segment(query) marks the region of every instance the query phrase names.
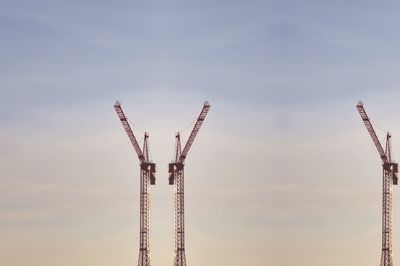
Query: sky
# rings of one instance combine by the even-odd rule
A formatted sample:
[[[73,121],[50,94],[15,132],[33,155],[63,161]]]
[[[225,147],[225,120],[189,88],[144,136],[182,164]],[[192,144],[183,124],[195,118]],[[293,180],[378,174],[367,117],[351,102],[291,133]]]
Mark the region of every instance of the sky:
[[[7,266],[83,266],[136,265],[138,255],[139,163],[112,106],[119,99],[128,118],[134,123],[135,134],[142,141],[144,129],[149,132],[151,156],[157,167],[157,184],[151,188],[151,259],[153,265],[172,265],[174,244],[173,225],[173,188],[168,185],[167,165],[174,157],[174,135],[179,130],[186,141],[192,124],[206,99],[211,103],[211,109],[186,160],[185,176],[186,258],[190,266],[266,266],[374,266],[380,262],[381,224],[381,169],[379,156],[355,108],[357,101],[362,100],[382,140],[387,130],[392,132],[394,159],[399,158],[400,139],[399,98],[400,36],[398,32],[400,4],[396,1],[295,1],[291,0],[261,1],[101,1],[0,0],[0,264]],[[400,263],[400,194],[394,186],[394,263]]]

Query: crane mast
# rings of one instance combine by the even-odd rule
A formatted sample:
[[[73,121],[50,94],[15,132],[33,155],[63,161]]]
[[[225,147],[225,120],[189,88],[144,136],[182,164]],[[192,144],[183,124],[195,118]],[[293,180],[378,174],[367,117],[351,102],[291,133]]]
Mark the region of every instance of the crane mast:
[[[141,149],[131,128],[119,102],[117,101],[114,106],[114,108],[130,140],[133,147],[136,152],[140,162],[140,220],[139,243],[139,251],[138,266],[151,266],[150,258],[149,239],[150,241],[149,228],[149,220],[150,198],[150,192],[149,185],[155,185],[155,177],[156,167],[155,163],[151,162],[149,158],[149,145],[148,140],[149,136],[147,132],[144,133],[143,149]]]
[[[382,166],[383,186],[382,190],[383,194],[382,201],[382,249],[380,266],[393,266],[392,243],[392,193],[393,185],[398,185],[398,164],[392,161],[391,134],[387,131],[385,150],[383,148],[379,140],[361,101],[359,101],[356,107],[362,119],[379,154],[382,162]]]
[[[201,127],[210,108],[210,103],[205,102],[188,139],[182,151],[181,148],[181,140],[179,131],[176,135],[175,158],[173,162],[169,164],[169,184],[174,185],[175,199],[175,243],[174,266],[186,266],[185,245],[185,238],[184,201],[184,163],[188,153]]]

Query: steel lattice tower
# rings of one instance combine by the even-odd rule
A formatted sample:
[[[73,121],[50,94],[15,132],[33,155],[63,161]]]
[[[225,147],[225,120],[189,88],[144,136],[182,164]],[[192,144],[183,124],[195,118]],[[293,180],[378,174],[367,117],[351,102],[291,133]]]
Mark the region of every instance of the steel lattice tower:
[[[397,168],[397,164],[391,163],[383,163],[383,183],[382,218],[382,245],[381,266],[393,266],[392,245],[392,195],[393,183],[395,182],[394,175],[394,168],[398,169]],[[391,137],[390,133],[387,133],[386,142],[386,146],[385,153],[389,162],[391,162]]]
[[[185,205],[184,200],[184,164],[186,157],[205,118],[210,108],[209,102],[205,102],[203,107],[183,150],[181,150],[181,141],[179,132],[176,135],[175,161],[169,164],[169,184],[174,185],[175,199],[175,245],[174,266],[186,266],[185,245],[185,228],[184,209]]]
[[[387,131],[385,150],[383,148],[379,140],[361,101],[356,106],[361,117],[370,135],[382,161],[383,190],[382,188],[383,195],[382,200],[382,249],[380,266],[393,266],[392,243],[392,193],[393,185],[398,185],[398,164],[392,160],[391,137],[390,133]]]
[[[118,101],[114,106],[114,107],[121,122],[138,156],[140,163],[140,223],[139,246],[139,251],[138,266],[151,266],[150,260],[149,239],[149,220],[150,198],[150,188],[149,184],[154,185],[155,183],[155,174],[156,168],[155,164],[149,160],[149,148],[148,139],[149,137],[147,132],[144,133],[143,149],[141,150],[125,115]]]

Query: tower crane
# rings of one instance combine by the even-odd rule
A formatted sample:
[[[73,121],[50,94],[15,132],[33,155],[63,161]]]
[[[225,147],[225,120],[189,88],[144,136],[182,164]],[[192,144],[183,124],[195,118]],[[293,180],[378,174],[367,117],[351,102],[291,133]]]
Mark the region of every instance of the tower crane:
[[[393,185],[398,185],[398,164],[393,161],[392,157],[391,138],[391,134],[387,131],[386,138],[386,144],[384,149],[378,138],[374,129],[361,101],[359,101],[356,107],[375,146],[380,156],[382,162],[383,184],[382,213],[382,249],[380,266],[393,266],[392,245],[392,191]]]
[[[126,132],[137,155],[140,163],[140,225],[139,248],[139,253],[138,266],[150,266],[149,233],[149,219],[150,197],[150,193],[149,184],[155,185],[155,177],[156,167],[155,163],[151,162],[149,158],[149,147],[148,140],[149,136],[147,132],[144,133],[143,149],[141,149],[119,102],[118,101],[114,104],[114,108]]]
[[[175,186],[175,243],[174,266],[186,266],[185,247],[185,232],[184,209],[184,164],[188,153],[201,127],[210,108],[210,104],[206,101],[198,117],[190,135],[182,151],[181,148],[181,140],[179,131],[176,135],[175,160],[169,164],[169,184]]]

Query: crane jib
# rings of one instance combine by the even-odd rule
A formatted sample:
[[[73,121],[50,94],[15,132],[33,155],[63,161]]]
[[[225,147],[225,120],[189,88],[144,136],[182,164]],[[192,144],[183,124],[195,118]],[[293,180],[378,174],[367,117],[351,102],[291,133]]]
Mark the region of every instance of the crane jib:
[[[114,106],[114,108],[126,132],[130,140],[133,147],[137,154],[140,161],[143,162],[145,159],[145,157],[131,128],[125,115],[119,102],[117,101]]]
[[[210,108],[210,104],[206,101],[204,104],[199,116],[198,117],[190,135],[182,151],[182,153],[179,159],[180,159],[181,162],[183,162],[187,156],[188,153],[202,125],[202,124],[204,121]]]

